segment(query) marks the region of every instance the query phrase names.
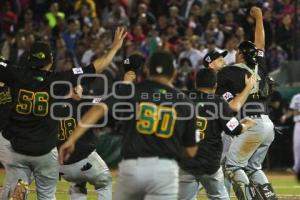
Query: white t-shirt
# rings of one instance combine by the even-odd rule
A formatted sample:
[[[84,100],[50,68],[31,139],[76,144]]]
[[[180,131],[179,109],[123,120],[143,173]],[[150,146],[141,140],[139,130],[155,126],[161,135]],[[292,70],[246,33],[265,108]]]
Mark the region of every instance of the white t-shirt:
[[[182,58],[187,58],[191,61],[193,69],[197,69],[198,65],[202,63],[202,60],[206,54],[206,52],[202,52],[196,49],[192,49],[189,51],[184,51],[180,53],[179,58],[179,63]]]
[[[290,109],[291,109],[295,111],[300,111],[300,94],[295,94],[297,95],[294,95],[290,103],[290,107],[289,105]],[[300,122],[300,115],[295,115],[294,118],[294,122]]]
[[[238,51],[235,50],[231,50],[233,51],[228,51],[228,53],[224,59],[225,59],[227,65],[230,65],[235,63],[236,61],[236,52]]]
[[[82,65],[85,66],[91,63],[91,61],[92,57],[96,54],[95,53],[93,50],[89,49],[90,50],[86,50],[83,55],[81,61]]]

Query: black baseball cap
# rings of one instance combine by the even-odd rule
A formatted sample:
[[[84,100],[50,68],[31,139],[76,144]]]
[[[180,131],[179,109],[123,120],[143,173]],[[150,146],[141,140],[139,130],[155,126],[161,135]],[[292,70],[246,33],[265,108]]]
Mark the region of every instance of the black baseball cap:
[[[52,61],[52,54],[51,49],[49,44],[44,42],[39,41],[33,43],[30,49],[28,60],[28,64],[33,68],[39,69],[51,63]]]
[[[196,77],[196,87],[199,88],[211,88],[215,87],[215,86],[217,82],[217,76],[213,69],[209,68],[203,68],[198,71]]]
[[[129,57],[125,59],[123,63],[125,73],[126,72],[131,71],[138,72],[141,68],[142,70],[142,68],[144,64],[146,59],[145,58],[143,55],[136,53],[129,56]]]
[[[158,75],[162,76],[171,77],[173,74],[175,69],[174,62],[175,62],[174,57],[172,54],[166,51],[160,51],[153,53],[151,57],[150,58],[148,67],[149,67],[150,76],[151,75]]]
[[[212,51],[211,51],[204,56],[203,60],[203,64],[205,67],[209,67],[209,64],[212,63],[212,62],[220,57],[224,57],[222,58],[226,57],[226,56],[228,53],[228,51],[219,52],[214,50]]]

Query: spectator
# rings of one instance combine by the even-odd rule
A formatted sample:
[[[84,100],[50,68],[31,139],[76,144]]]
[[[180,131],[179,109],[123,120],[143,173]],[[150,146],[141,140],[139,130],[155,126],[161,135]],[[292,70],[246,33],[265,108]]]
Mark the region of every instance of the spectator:
[[[96,5],[94,1],[95,0],[76,0],[74,8],[75,8],[75,11],[78,11],[82,9],[82,6],[88,6],[88,10],[89,9],[91,13],[91,17],[93,17],[93,18],[97,16],[96,9]]]
[[[99,49],[100,40],[95,37],[91,37],[90,41],[94,41],[90,43],[89,44],[90,48],[85,51],[83,55],[81,60],[81,64],[84,66],[89,65],[87,64],[91,63],[92,58],[97,52],[100,48]]]
[[[226,64],[229,65],[236,63],[236,52],[237,52],[236,50],[238,45],[238,41],[237,38],[233,37],[232,37],[228,39],[225,45],[225,48],[228,52],[226,56],[227,57],[224,57]]]
[[[11,6],[10,1],[6,0],[4,0],[0,5],[0,38],[2,33],[14,32],[15,30],[15,26],[16,26],[18,22],[18,18],[16,13],[11,10]]]
[[[240,25],[236,30],[235,34],[234,34],[238,41],[237,43],[239,44],[246,39],[245,36],[245,31],[244,30]]]
[[[129,32],[128,35],[128,39],[133,42],[136,42],[141,43],[145,41],[146,37],[140,24],[137,24],[133,26],[133,28],[132,32]]]
[[[186,19],[190,16],[190,13],[193,6],[196,5],[199,7],[201,7],[201,2],[197,0],[186,0],[181,7],[180,13],[183,18]]]
[[[103,10],[102,17],[102,22],[104,22],[104,26],[107,27],[113,28],[119,24],[120,23],[127,25],[128,18],[124,8],[122,6],[119,2],[118,0],[109,0],[109,5]]]
[[[140,16],[145,16],[148,24],[153,25],[155,22],[156,24],[156,17],[150,12],[147,4],[142,2],[138,4],[137,13],[137,19]]]
[[[276,29],[276,43],[282,47],[288,54],[288,58],[291,59],[292,57],[292,45],[293,47],[292,40],[293,36],[292,29],[292,20],[290,15],[288,14],[282,18],[281,24],[278,25]]]
[[[205,36],[204,36],[207,40],[214,39],[217,46],[217,47],[221,48],[223,47],[224,37],[223,31],[219,29],[219,22],[217,18],[214,18],[209,21],[205,32]]]
[[[71,52],[72,53],[74,53],[76,46],[77,41],[80,39],[81,33],[79,29],[80,25],[78,20],[72,19],[68,19],[68,23],[67,21],[68,26],[66,31],[64,32],[62,36],[66,44],[67,50]]]
[[[178,62],[180,63],[183,58],[189,59],[192,64],[193,69],[198,69],[200,64],[202,60],[205,55],[198,50],[194,48],[193,48],[191,40],[187,39],[189,38],[184,38],[184,40],[182,42],[183,46],[183,50],[179,55]]]
[[[53,4],[52,2],[50,6],[50,10],[47,14],[46,12],[46,18],[48,21],[50,27],[52,28],[56,26],[57,22],[57,18],[59,17],[63,19],[65,18],[65,14],[63,12],[59,11],[59,4],[57,2],[53,2]]]
[[[232,12],[227,12],[225,15],[225,20],[224,24],[222,28],[222,30],[224,33],[225,40],[229,38],[231,36],[232,36],[237,27],[237,25],[234,20],[234,16]]]

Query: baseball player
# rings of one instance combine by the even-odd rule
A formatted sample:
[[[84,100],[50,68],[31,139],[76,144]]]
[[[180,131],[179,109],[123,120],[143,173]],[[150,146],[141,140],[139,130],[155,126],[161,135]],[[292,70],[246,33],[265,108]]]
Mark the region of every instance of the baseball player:
[[[184,152],[187,156],[194,156],[197,150],[195,128],[195,120],[192,111],[193,104],[188,100],[184,94],[173,88],[172,81],[175,76],[175,69],[173,65],[173,57],[170,53],[164,52],[156,52],[151,57],[149,63],[149,71],[150,77],[146,80],[136,84],[134,88],[124,86],[117,92],[119,97],[121,96],[123,100],[113,97],[106,100],[110,109],[116,109],[117,102],[124,101],[133,108],[132,112],[128,113],[125,125],[123,138],[122,155],[123,159],[119,165],[119,174],[116,195],[116,199],[120,200],[159,199],[173,200],[178,198],[178,165],[176,160],[182,157]],[[74,132],[67,142],[60,147],[60,162],[67,158],[74,148],[74,144],[87,128],[81,126],[77,126]],[[105,112],[107,108],[104,103],[101,108],[93,107],[82,119],[82,123],[91,124],[98,120]],[[128,96],[128,92],[133,88],[133,95]],[[109,111],[115,113],[116,110]]]
[[[96,138],[91,129],[90,128],[82,138],[80,138],[76,144],[75,150],[69,159],[60,166],[60,173],[64,179],[73,183],[70,187],[69,192],[71,196],[71,199],[78,200],[87,199],[87,194],[86,181],[93,185],[94,185],[98,195],[99,200],[112,200],[112,178],[109,170],[106,164],[99,155],[95,151],[96,143]],[[65,106],[60,106],[57,110],[64,119],[60,121],[60,130],[58,139],[59,139],[58,147],[60,147],[68,138],[75,128],[78,123],[77,120],[79,116],[78,109],[81,103],[99,103],[102,98],[95,98],[91,100],[81,100],[82,89],[81,86],[77,86],[66,103],[71,104],[71,108],[73,109],[72,118],[64,117],[69,115],[69,107]],[[144,64],[144,59],[141,55],[133,54],[124,60],[124,68],[125,70],[124,81],[133,82],[136,78],[136,71]],[[84,106],[80,114],[83,115],[91,106]]]
[[[201,139],[198,145],[198,151],[195,157],[191,159],[189,158],[182,159],[179,166],[181,167],[179,181],[179,200],[196,200],[199,183],[205,188],[208,198],[214,200],[218,199],[229,200],[229,196],[225,188],[223,172],[220,166],[221,157],[223,144],[222,143],[221,134],[224,129],[226,134],[233,135],[237,135],[254,126],[254,121],[247,119],[241,123],[235,118],[227,102],[218,96],[214,95],[216,89],[217,75],[212,69],[205,68],[198,71],[196,78],[196,89],[194,103],[195,101],[197,116],[197,131]]]
[[[246,99],[246,104],[237,104],[234,110],[239,112],[240,117],[252,117],[255,121],[256,125],[244,133],[234,138],[226,156],[225,169],[225,174],[231,179],[235,193],[238,199],[277,199],[272,187],[263,171],[262,172],[261,165],[269,148],[274,138],[274,127],[272,122],[267,115],[266,107],[266,101],[270,88],[265,67],[264,52],[264,46],[265,42],[262,12],[260,8],[256,7],[252,7],[250,13],[256,22],[255,31],[255,42],[245,41],[240,44],[236,56],[237,64],[223,68],[218,74],[218,84],[217,93],[223,96],[223,98],[229,102],[234,101],[245,87],[245,76],[253,75],[256,76],[257,82]]]
[[[203,65],[207,68],[213,69],[215,73],[218,73],[223,67],[227,67],[225,65],[225,57],[227,56],[228,52],[226,51],[220,52],[213,50],[205,55],[203,59]],[[229,101],[229,105],[232,110],[236,110],[236,105],[240,105],[244,104],[253,87],[256,82],[255,77],[253,76],[249,78],[247,77],[245,82],[246,84],[245,88],[243,90],[240,94],[238,94],[234,101]],[[222,165],[223,165],[225,161],[225,156],[228,151],[229,148],[233,138],[232,135],[228,135],[223,132],[222,134],[223,148],[221,161]],[[228,194],[230,194],[231,186],[230,180],[226,177],[224,177],[225,179],[225,186],[227,190]]]
[[[287,118],[294,116],[293,120],[294,120],[295,123],[293,137],[293,146],[294,160],[294,164],[293,169],[296,174],[299,174],[300,170],[300,122],[300,94],[295,94],[297,95],[294,95],[290,103],[289,108],[290,110],[287,112],[281,117],[281,121],[284,123],[285,122]]]
[[[76,144],[76,149],[70,158],[62,165],[60,165],[60,175],[66,180],[72,183],[69,190],[70,195],[72,200],[80,200],[87,199],[87,193],[86,182],[88,182],[95,187],[99,199],[108,200],[112,200],[112,178],[109,170],[106,164],[95,150],[97,140],[91,128]],[[67,99],[66,103],[72,106],[59,105],[57,111],[62,119],[59,126],[58,147],[59,147],[67,140],[69,136],[74,130],[80,118],[80,114],[84,114],[91,106],[83,106],[79,114],[78,110],[81,103],[96,103],[100,101],[100,98],[89,99],[85,100],[80,100],[82,92],[81,86],[78,86],[76,92],[73,92],[73,98]],[[72,109],[72,117],[67,117],[70,113],[70,109]]]
[[[68,81],[75,85],[80,74],[87,73],[99,73],[105,69],[121,46],[126,35],[126,31],[122,28],[117,28],[111,50],[104,56],[95,60],[91,65],[83,68],[77,68],[61,73],[52,72],[51,69],[53,62],[53,56],[49,45],[42,42],[37,42],[32,45],[28,60],[32,69],[21,69],[10,66],[4,63],[0,63],[0,81],[5,83],[15,91],[17,95],[15,104],[9,120],[8,124],[3,132],[10,134],[11,151],[12,163],[10,163],[7,171],[7,179],[11,182],[7,182],[3,195],[3,199],[7,199],[11,194],[20,178],[28,184],[32,172],[34,176],[37,190],[37,199],[42,200],[49,200],[55,197],[56,184],[58,177],[58,168],[56,142],[57,141],[58,123],[50,117],[49,110],[54,99],[50,94],[50,88],[52,84],[57,81]],[[59,85],[53,88],[55,95],[64,95],[70,90]]]

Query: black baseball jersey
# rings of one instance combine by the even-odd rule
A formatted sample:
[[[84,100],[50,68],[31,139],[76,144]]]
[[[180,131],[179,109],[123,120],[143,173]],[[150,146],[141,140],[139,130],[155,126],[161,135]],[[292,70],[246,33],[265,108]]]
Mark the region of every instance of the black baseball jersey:
[[[232,65],[234,66],[227,66],[222,69],[218,74],[218,85],[216,93],[222,96],[226,101],[230,101],[238,94],[242,92],[245,87],[245,75],[251,76],[249,71],[245,69]],[[267,85],[267,73],[265,68],[265,64],[264,51],[258,49],[257,63],[258,61],[258,74],[260,78],[258,88],[259,88],[257,93],[250,94],[246,102],[240,111],[241,117],[249,116],[252,115],[267,114],[266,97],[262,95],[264,89]]]
[[[12,97],[10,88],[6,86],[2,86],[4,87],[0,87],[0,131],[7,125],[11,110],[12,106]]]
[[[92,100],[82,100],[78,101],[71,99],[65,100],[65,103],[55,106],[55,114],[59,117],[65,119],[60,120],[59,126],[58,143],[59,148],[69,137],[74,131],[74,130],[82,116],[89,110],[92,104],[100,102],[100,98],[98,99],[96,98]],[[94,151],[96,147],[96,138],[92,130],[93,129],[89,129],[86,134],[81,137],[76,143],[75,150],[70,157],[65,163],[66,165],[74,163],[79,161],[87,157],[90,153]]]
[[[73,85],[77,84],[77,76],[83,73],[95,73],[95,69],[93,65],[88,66],[84,68],[75,68],[69,71],[59,73],[40,70],[28,69],[20,69],[12,66],[0,65],[0,81],[5,83],[15,91],[17,96],[15,105],[12,111],[8,124],[4,130],[4,132],[8,132],[10,136],[10,140],[12,147],[15,151],[26,155],[37,156],[43,155],[47,153],[56,146],[58,127],[58,122],[52,119],[50,113],[52,104],[54,99],[51,95],[50,90],[52,84],[56,81],[68,81]],[[53,87],[55,95],[64,95],[69,91],[69,87],[64,87],[60,84]]]
[[[190,173],[196,175],[209,174],[213,174],[218,170],[220,166],[220,162],[223,146],[221,135],[222,131],[225,131],[225,133],[232,136],[241,134],[242,126],[239,122],[233,115],[232,111],[229,107],[228,103],[219,96],[212,94],[207,94],[195,91],[192,91],[193,94],[188,96],[194,96],[193,101],[194,99],[197,114],[196,119],[196,131],[200,140],[198,144],[198,150],[197,155],[193,158],[183,158],[180,163],[181,168]]]
[[[119,87],[115,95],[105,100],[109,107],[110,114],[116,118],[122,116],[124,123],[122,154],[123,158],[128,159],[142,157],[157,157],[173,159],[179,159],[182,155],[184,147],[194,146],[196,144],[195,123],[194,115],[192,110],[193,104],[186,96],[185,94],[173,88],[154,81],[147,80],[135,85],[134,89],[129,86],[125,86]],[[127,116],[127,120],[123,118]]]

